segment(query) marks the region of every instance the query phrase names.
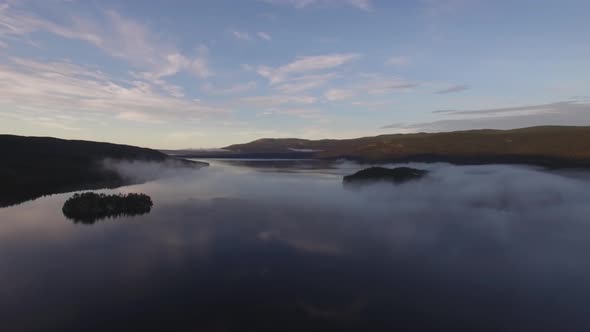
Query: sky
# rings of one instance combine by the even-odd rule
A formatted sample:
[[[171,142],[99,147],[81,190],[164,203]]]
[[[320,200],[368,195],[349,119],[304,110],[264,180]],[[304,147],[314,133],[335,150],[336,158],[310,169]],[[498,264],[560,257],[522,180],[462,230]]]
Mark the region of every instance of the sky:
[[[348,138],[396,133],[427,132],[487,128],[507,129],[537,125],[590,125],[590,2],[583,0],[201,0],[140,1],[84,0],[0,0],[0,133],[115,142],[157,148],[215,148],[267,137]]]

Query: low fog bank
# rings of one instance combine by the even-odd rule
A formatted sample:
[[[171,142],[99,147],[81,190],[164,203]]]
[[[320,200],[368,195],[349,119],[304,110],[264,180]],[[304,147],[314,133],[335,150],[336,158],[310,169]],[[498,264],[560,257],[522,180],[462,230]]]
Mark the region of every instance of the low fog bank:
[[[278,173],[223,169],[212,167],[193,179],[175,180],[175,190],[182,194],[176,204],[184,215],[197,215],[199,220],[214,218],[220,223],[241,223],[257,225],[262,239],[282,240],[299,248],[320,248],[324,251],[339,252],[356,252],[370,246],[405,254],[410,252],[461,264],[480,255],[510,255],[510,259],[529,267],[538,263],[543,269],[552,264],[571,270],[581,269],[590,273],[585,257],[576,250],[590,250],[590,221],[590,174],[578,174],[574,177],[524,166],[457,166],[445,164],[408,164],[408,166],[427,169],[432,172],[424,179],[399,185],[380,183],[349,190],[342,185],[342,175],[351,172],[349,163],[337,168],[326,173],[321,169],[314,173]]]
[[[210,168],[191,167],[175,162],[156,163],[144,162],[121,162],[105,161],[105,167],[134,182],[143,182],[160,179],[150,186],[156,193],[161,190],[183,202],[183,198],[198,197],[233,197],[256,201],[271,208],[278,208],[285,205],[298,207],[310,214],[319,211],[345,211],[353,216],[360,215],[363,219],[388,218],[392,220],[438,220],[444,222],[455,220],[471,220],[475,223],[512,221],[516,223],[569,222],[577,220],[582,221],[590,214],[590,172],[552,172],[539,168],[524,166],[496,165],[476,166],[458,166],[440,163],[434,164],[413,163],[392,165],[387,167],[406,166],[429,170],[429,174],[421,180],[395,185],[388,183],[379,183],[364,185],[356,189],[342,187],[342,177],[365,167],[351,163],[336,163],[329,167],[312,169],[305,163],[293,164],[289,173],[282,167],[237,167],[214,163]]]
[[[188,176],[208,165],[207,163],[177,159],[169,159],[162,162],[144,161],[123,161],[119,160],[105,159],[102,163],[103,169],[114,172],[120,176],[125,182],[132,183],[141,183],[163,178],[179,177]]]
[[[523,259],[530,254],[532,258],[527,263],[537,261],[565,264],[563,260],[555,259],[576,246],[590,250],[590,221],[590,172],[568,174],[549,172],[534,167],[494,165],[482,166],[457,166],[446,164],[422,164],[412,163],[403,165],[430,170],[429,175],[420,180],[401,184],[377,183],[350,190],[342,185],[342,175],[353,173],[363,167],[355,164],[342,163],[327,169],[309,170],[306,165],[299,165],[300,172],[285,172],[281,169],[262,169],[214,165],[197,171],[141,164],[123,165],[118,168],[131,175],[165,174],[169,177],[144,185],[145,190],[154,197],[156,208],[166,210],[166,215],[171,216],[178,212],[180,221],[190,215],[201,221],[214,219],[214,224],[240,223],[253,225],[259,229],[260,239],[284,240],[290,243],[308,243],[310,248],[330,247],[332,252],[350,252],[369,243],[403,251],[428,252],[432,247],[441,246],[441,250],[431,253],[443,255],[447,250],[459,252],[455,258],[467,255],[486,243],[495,248],[513,252],[513,259]],[[568,256],[568,262],[577,261],[580,265],[570,264],[568,268],[586,268],[587,264],[575,252]]]
[[[552,210],[558,208],[571,212],[564,215],[559,215],[560,218],[566,217],[579,218],[575,211],[586,206],[590,201],[590,173],[559,173],[523,166],[510,166],[500,165],[478,166],[428,165],[410,164],[411,167],[423,168],[432,171],[424,179],[397,186],[390,186],[384,183],[366,187],[360,191],[376,199],[381,197],[395,201],[397,205],[405,206],[418,204],[431,209],[446,211],[452,208],[460,208],[463,212],[477,210],[481,213],[518,213],[520,217],[527,217],[540,211]]]

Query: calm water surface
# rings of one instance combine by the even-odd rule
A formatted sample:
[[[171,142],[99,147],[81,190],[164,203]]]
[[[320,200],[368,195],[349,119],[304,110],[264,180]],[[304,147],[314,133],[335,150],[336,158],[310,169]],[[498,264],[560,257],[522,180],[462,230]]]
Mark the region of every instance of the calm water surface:
[[[143,192],[153,197],[154,207],[149,215],[102,220],[92,224],[77,224],[63,217],[60,207],[71,194],[55,195],[0,210],[0,331],[129,331],[133,330],[226,331],[326,331],[333,330],[380,331],[590,331],[590,176],[585,173],[552,173],[530,168],[510,166],[480,166],[460,167],[443,164],[413,165],[433,170],[429,178],[399,186],[378,184],[355,189],[342,187],[342,176],[363,168],[354,164],[295,160],[291,161],[211,161],[211,167],[195,171],[183,170],[167,171],[167,178],[106,192]],[[124,169],[135,177],[155,170],[138,166]]]

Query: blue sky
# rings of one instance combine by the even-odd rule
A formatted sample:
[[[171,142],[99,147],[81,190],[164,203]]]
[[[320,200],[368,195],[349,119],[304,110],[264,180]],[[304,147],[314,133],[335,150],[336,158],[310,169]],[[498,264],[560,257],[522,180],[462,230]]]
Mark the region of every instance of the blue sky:
[[[493,0],[262,0],[166,1],[0,0],[0,133],[109,141],[158,148],[200,148],[219,147],[265,137],[348,138],[381,134],[483,128],[511,128],[542,124],[590,125],[590,2],[579,0]]]

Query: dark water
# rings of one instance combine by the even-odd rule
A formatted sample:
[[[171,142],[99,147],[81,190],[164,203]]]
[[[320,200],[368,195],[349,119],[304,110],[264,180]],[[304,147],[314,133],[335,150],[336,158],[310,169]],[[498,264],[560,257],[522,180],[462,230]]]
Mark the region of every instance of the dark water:
[[[398,186],[379,184],[353,190],[342,187],[342,175],[352,173],[362,166],[344,163],[331,164],[309,161],[213,161],[209,169],[168,171],[165,179],[106,192],[145,192],[155,202],[151,214],[101,221],[91,225],[75,224],[63,216],[60,208],[70,194],[47,197],[0,210],[0,331],[132,331],[136,330],[189,331],[444,331],[590,331],[590,177],[587,173],[561,174],[514,166],[480,166],[420,165],[433,171],[427,179]],[[120,170],[134,176],[162,170],[127,165]]]

